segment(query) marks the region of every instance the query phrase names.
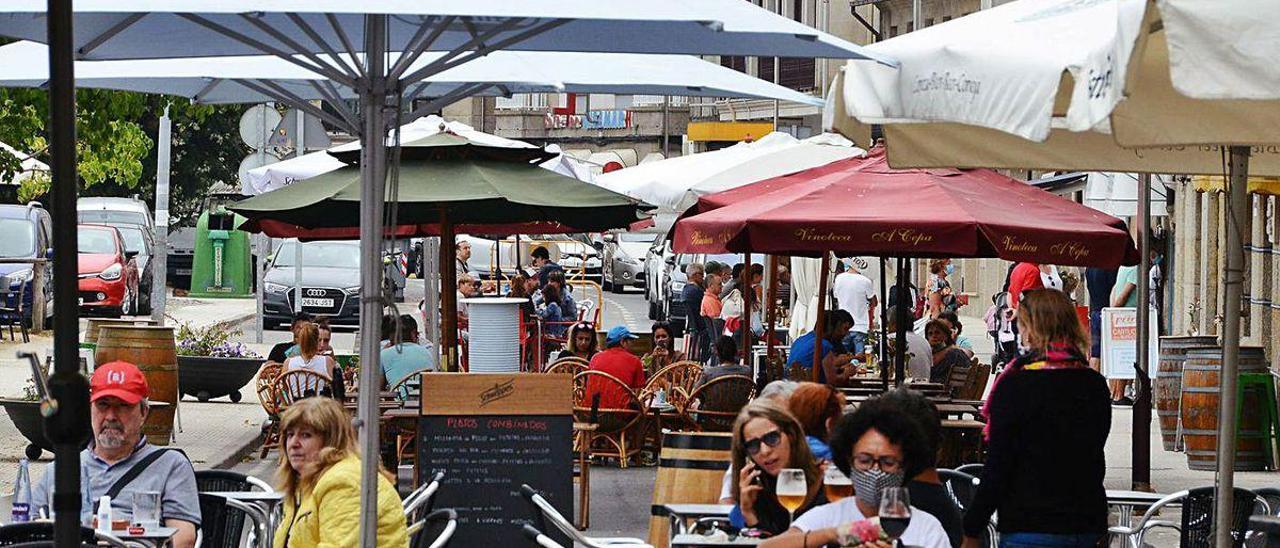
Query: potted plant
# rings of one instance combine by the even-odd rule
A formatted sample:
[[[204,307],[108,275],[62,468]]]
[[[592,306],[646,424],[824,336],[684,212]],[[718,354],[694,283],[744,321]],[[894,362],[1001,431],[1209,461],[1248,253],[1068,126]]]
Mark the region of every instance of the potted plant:
[[[21,398],[0,398],[0,403],[17,429],[29,442],[25,450],[26,457],[34,461],[39,458],[44,450],[53,451],[52,443],[44,436],[39,397],[33,380],[28,379]]]
[[[241,398],[241,388],[250,382],[264,359],[241,343],[231,342],[232,337],[239,335],[240,331],[221,323],[203,328],[192,327],[188,322],[179,327],[177,334],[177,348],[179,372],[179,389],[182,394],[195,396],[202,403],[217,397],[228,396],[232,402],[239,402]]]

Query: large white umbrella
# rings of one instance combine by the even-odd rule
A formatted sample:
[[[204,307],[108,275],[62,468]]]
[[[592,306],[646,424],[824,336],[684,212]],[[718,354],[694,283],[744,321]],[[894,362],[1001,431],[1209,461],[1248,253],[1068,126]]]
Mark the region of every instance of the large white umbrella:
[[[361,280],[362,363],[377,364],[381,274],[377,263],[389,156],[383,138],[396,121],[386,114],[397,113],[406,93],[425,78],[499,50],[706,54],[849,58],[862,55],[857,46],[739,0],[653,0],[642,2],[475,0],[185,0],[80,0],[74,13],[68,0],[11,0],[0,7],[0,35],[50,43],[50,100],[55,220],[60,228],[74,224],[75,178],[73,58],[102,60],[270,54],[326,76],[329,82],[320,87],[341,86],[357,91],[359,110],[348,109],[341,101],[332,101],[344,128],[365,140],[361,160],[362,178],[361,245],[366,261]],[[79,442],[86,434],[85,381],[77,376],[76,323],[75,295],[74,231],[55,230],[54,246],[60,256],[55,265],[55,298],[55,370],[51,392],[64,397],[59,411],[47,420],[59,455],[56,481],[63,499],[76,499],[79,469],[74,464]],[[364,453],[361,525],[361,545],[376,545],[377,404],[378,368],[366,367],[361,370],[360,441]],[[79,531],[74,512],[61,511],[56,528],[60,544],[67,546]],[[319,110],[289,92],[267,86],[289,105],[308,111]],[[423,106],[431,112],[470,93],[464,89]],[[422,52],[448,52],[425,66],[409,70]],[[388,52],[407,52],[392,62]],[[454,296],[445,294],[446,309]]]
[[[875,67],[854,61],[845,66],[833,89],[826,113],[827,125],[850,134],[862,134],[866,124],[883,124],[891,164],[900,167],[954,166],[1222,174],[1230,146],[1230,173],[1224,302],[1240,302],[1243,273],[1242,229],[1248,209],[1245,180],[1249,170],[1262,175],[1280,175],[1280,67],[1273,61],[1280,39],[1280,3],[1268,0],[1021,0],[876,44],[869,49],[898,59],[901,65]],[[1234,312],[1225,316],[1217,456],[1217,545],[1229,544],[1235,446],[1235,400],[1241,316]],[[1149,176],[1143,175],[1138,193],[1143,237],[1142,270],[1148,269]],[[1139,276],[1139,348],[1145,348],[1148,307],[1147,276]],[[1135,412],[1135,439],[1150,426]],[[1139,369],[1148,370],[1146,352],[1139,352]],[[1146,438],[1134,440],[1146,448]]]
[[[773,132],[751,142],[744,142],[718,150],[665,159],[603,174],[597,177],[596,184],[659,207],[659,212],[679,213],[696,203],[699,197],[761,180],[805,170],[865,153],[840,135],[826,134],[802,140],[785,133]]]
[[[17,157],[20,161],[21,169],[11,180],[5,181],[0,181],[0,184],[18,184],[38,173],[47,173],[50,169],[48,165],[28,154],[18,151],[6,143],[0,142],[0,148],[9,153]]]

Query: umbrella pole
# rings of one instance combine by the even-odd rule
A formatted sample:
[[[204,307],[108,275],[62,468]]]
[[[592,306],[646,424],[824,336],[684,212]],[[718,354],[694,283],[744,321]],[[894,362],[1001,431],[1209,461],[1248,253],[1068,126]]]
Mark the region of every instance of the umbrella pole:
[[[1149,345],[1150,299],[1149,283],[1150,261],[1150,198],[1151,176],[1148,172],[1138,175],[1138,203],[1137,228],[1140,232],[1139,243],[1140,256],[1138,281],[1136,289],[1139,293],[1136,323],[1137,363],[1135,368],[1136,400],[1133,406],[1133,418],[1132,489],[1139,491],[1151,491],[1150,466],[1151,389],[1149,372],[1150,364]]]
[[[778,281],[778,274],[779,260],[776,255],[769,255],[769,285],[767,291],[768,298],[764,301],[763,305],[768,307],[766,309],[768,328],[766,335],[766,354],[768,358],[772,359],[775,353],[775,345],[774,336],[776,332],[777,320],[777,310],[778,290],[780,285]]]
[[[895,385],[901,386],[905,378],[905,372],[907,346],[906,339],[907,325],[910,321],[909,308],[907,303],[910,296],[908,292],[908,277],[907,264],[904,258],[897,257],[897,275],[896,280],[897,296],[895,310],[896,336],[894,361],[895,375]]]
[[[881,316],[879,346],[878,351],[880,363],[882,386],[887,392],[889,383],[888,354],[887,350],[888,346],[887,326],[889,317],[887,299],[887,270],[888,264],[887,257],[879,257],[880,265],[880,306]]]
[[[1230,176],[1227,186],[1228,195],[1225,252],[1226,258],[1224,292],[1224,315],[1222,335],[1223,352],[1220,379],[1220,394],[1219,423],[1217,437],[1217,453],[1215,527],[1215,546],[1228,546],[1232,544],[1231,532],[1233,511],[1234,463],[1236,453],[1237,401],[1237,382],[1241,321],[1240,315],[1244,262],[1242,225],[1249,211],[1246,185],[1250,152],[1249,147],[1233,145],[1230,149]]]
[[[441,316],[442,371],[456,371],[458,366],[457,343],[458,336],[457,315],[458,308],[457,297],[457,278],[456,269],[452,267],[456,254],[454,227],[447,217],[447,213],[441,210],[439,257],[441,283],[440,288]]]
[[[48,397],[59,400],[62,404],[52,415],[44,418],[44,429],[55,448],[54,493],[53,508],[55,512],[54,537],[58,547],[79,546],[80,516],[80,487],[79,444],[89,436],[88,382],[79,371],[77,341],[78,332],[77,277],[75,254],[77,240],[75,208],[77,189],[76,179],[75,88],[72,49],[72,0],[48,0],[47,35],[49,39],[49,93],[51,148],[53,243],[55,258],[53,262],[54,306],[54,372],[48,382]],[[32,322],[40,327],[45,318],[35,317]],[[32,265],[32,269],[46,267],[41,263]]]
[[[815,327],[814,325],[813,370],[813,382],[820,382],[821,360],[821,344],[825,330],[826,302],[826,293],[829,275],[829,254],[824,251],[820,263],[820,273],[817,297],[818,296]]]
[[[360,326],[361,332],[358,412],[359,440],[362,451],[362,470],[360,536],[362,546],[377,546],[377,477],[381,463],[379,452],[379,405],[378,396],[383,380],[382,370],[379,366],[380,334],[383,291],[382,245],[384,201],[386,197],[386,120],[383,115],[387,105],[387,78],[385,72],[387,15],[367,15],[365,19],[365,40],[368,86],[359,87],[362,121],[361,139],[364,145],[361,152],[360,221],[360,249],[364,259],[361,274]]]
[[[753,277],[751,270],[751,253],[747,251],[744,255],[744,266],[739,284],[743,298],[743,309],[741,315],[741,355],[744,363],[749,363],[752,333],[751,326],[752,308],[755,295],[752,285]]]

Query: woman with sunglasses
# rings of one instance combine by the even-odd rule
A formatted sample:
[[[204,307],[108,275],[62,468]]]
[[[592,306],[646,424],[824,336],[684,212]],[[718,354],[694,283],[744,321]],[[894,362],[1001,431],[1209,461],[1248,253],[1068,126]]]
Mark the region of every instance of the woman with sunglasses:
[[[797,518],[815,506],[827,503],[822,491],[821,471],[807,444],[803,430],[799,423],[789,412],[775,404],[758,400],[743,408],[733,426],[732,457],[732,476],[737,479],[732,488],[733,498],[737,503],[729,515],[732,524],[741,528],[753,528],[769,534],[779,534],[791,527],[791,518],[785,508],[778,501],[776,493],[777,478],[782,469],[803,469],[808,490],[805,500],[795,512]]]
[[[589,361],[598,351],[598,343],[595,330],[590,323],[580,322],[573,325],[567,337],[568,347],[560,352],[557,359],[567,357],[578,357]]]
[[[848,545],[841,537],[846,537],[850,524],[879,516],[880,500],[885,490],[904,486],[904,478],[911,478],[918,474],[927,460],[927,446],[918,424],[898,406],[879,398],[872,398],[862,403],[853,413],[843,416],[834,428],[830,442],[834,464],[854,482],[854,495],[834,503],[818,506],[796,519],[787,532],[761,544],[761,548],[814,548],[833,543]],[[951,548],[950,541],[938,518],[918,508],[911,507],[910,520],[896,540],[903,545],[931,548]],[[858,546],[879,548],[893,546],[889,541],[873,541]]]

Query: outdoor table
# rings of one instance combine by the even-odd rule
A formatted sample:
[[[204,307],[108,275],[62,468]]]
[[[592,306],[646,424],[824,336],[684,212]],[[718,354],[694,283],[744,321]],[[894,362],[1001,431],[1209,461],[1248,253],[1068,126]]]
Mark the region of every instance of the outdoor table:
[[[757,546],[766,539],[743,537],[739,536],[730,540],[715,540],[708,536],[692,534],[681,534],[672,537],[670,544],[671,548],[692,548],[715,547],[752,546]]]
[[[944,419],[942,421],[942,445],[939,457],[939,467],[953,467],[972,462],[981,462],[983,455],[983,445],[982,434],[985,424],[979,421],[967,419]]]
[[[958,419],[962,418],[966,415],[976,417],[980,416],[980,408],[970,404],[944,403],[936,403],[935,406],[940,416],[945,419],[953,418]]]
[[[578,454],[579,474],[579,513],[577,526],[581,530],[586,530],[589,526],[590,476],[590,450],[593,433],[598,429],[598,424],[574,421],[573,425],[574,435],[574,444]]]
[[[688,522],[708,517],[723,518],[727,519],[734,506],[727,504],[691,504],[672,503],[661,506],[670,521],[670,532],[673,538],[672,545],[676,545],[674,539],[682,535],[686,536],[701,537],[703,535],[688,535]]]
[[[132,534],[125,530],[114,530],[109,533],[122,540],[140,543],[147,546],[161,547],[169,543],[170,539],[177,533],[177,529],[170,527],[153,527],[145,529],[142,533]]]
[[[660,403],[656,401],[652,401],[648,407],[648,414],[652,419],[654,428],[650,429],[646,429],[642,441],[642,449],[652,449],[655,455],[660,452],[663,427],[663,414],[674,414],[677,410],[676,406],[668,402]],[[652,432],[655,434],[650,436],[648,432]]]
[[[1116,508],[1119,512],[1117,525],[1125,527],[1131,526],[1134,508],[1150,506],[1164,498],[1166,494],[1127,490],[1106,490],[1108,506]],[[1180,505],[1180,502],[1175,501],[1170,505]]]
[[[207,493],[210,494],[253,505],[262,509],[267,519],[263,538],[260,539],[262,545],[267,547],[271,544],[275,531],[278,526],[277,519],[277,510],[281,506],[284,494],[278,491],[216,491]]]

